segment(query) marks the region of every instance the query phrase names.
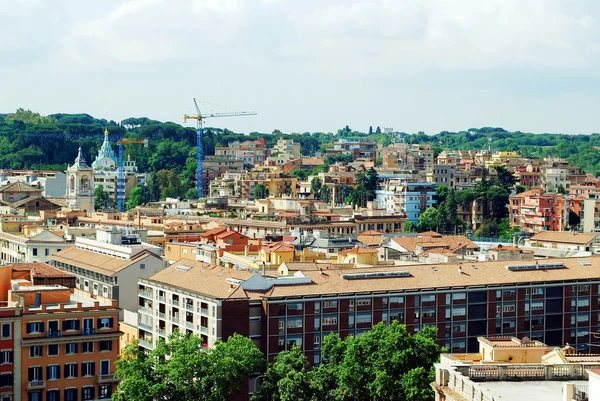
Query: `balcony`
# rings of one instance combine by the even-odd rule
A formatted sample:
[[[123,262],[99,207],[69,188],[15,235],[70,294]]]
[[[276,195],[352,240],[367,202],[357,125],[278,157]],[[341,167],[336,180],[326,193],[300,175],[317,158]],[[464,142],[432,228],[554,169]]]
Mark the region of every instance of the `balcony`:
[[[104,384],[117,383],[121,380],[114,374],[107,374],[103,375],[101,374],[97,376],[97,384]]]
[[[27,382],[27,391],[35,391],[42,390],[46,389],[46,381],[44,380],[34,380],[36,381],[31,381]]]
[[[171,299],[169,301],[170,304],[175,306],[179,306],[179,300]]]
[[[138,327],[139,327],[143,329],[148,331],[152,331],[152,326],[149,324],[141,322],[138,322]]]
[[[185,327],[189,329],[193,329],[193,322],[185,321]]]
[[[165,337],[166,337],[165,329],[163,328],[159,328],[157,331],[160,336]]]
[[[142,313],[149,314],[147,315],[152,315],[152,309],[148,307],[140,306],[138,306],[138,311]]]
[[[138,294],[141,296],[146,297],[144,298],[152,299],[152,293],[149,291],[143,290],[139,290]]]
[[[179,315],[175,315],[175,316],[170,315],[169,318],[170,321],[178,324],[180,319],[179,320]]]
[[[165,297],[160,295],[158,297],[159,302],[163,302],[164,304],[165,300]]]
[[[200,332],[203,334],[208,334],[208,329],[207,327],[203,327],[201,326],[200,328]]]
[[[191,311],[193,311],[193,304],[186,304],[186,310]]]
[[[208,315],[208,309],[200,309],[200,313],[203,315],[209,316]]]
[[[145,338],[147,339],[141,338],[138,341],[139,345],[144,347],[148,349],[152,349],[153,347],[151,338]]]
[[[165,319],[165,313],[163,312],[157,312],[157,316],[161,319]]]

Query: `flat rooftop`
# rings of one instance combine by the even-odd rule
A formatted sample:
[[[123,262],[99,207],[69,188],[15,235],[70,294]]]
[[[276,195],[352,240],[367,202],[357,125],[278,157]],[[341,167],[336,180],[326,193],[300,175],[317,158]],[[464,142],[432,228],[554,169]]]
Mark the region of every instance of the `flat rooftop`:
[[[480,382],[476,383],[483,389],[486,389],[495,399],[506,400],[533,400],[556,401],[563,401],[563,396],[562,391],[564,382],[560,381],[526,381],[520,382],[510,381],[501,381],[499,382]],[[575,380],[568,382],[577,385],[588,385],[588,381]]]

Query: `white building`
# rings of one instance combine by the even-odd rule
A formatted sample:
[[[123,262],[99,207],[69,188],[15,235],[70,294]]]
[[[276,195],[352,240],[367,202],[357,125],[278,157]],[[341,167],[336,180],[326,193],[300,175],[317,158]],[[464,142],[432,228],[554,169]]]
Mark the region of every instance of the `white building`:
[[[87,165],[85,160],[82,155],[81,146],[76,157],[74,164],[67,169],[67,180],[66,207],[71,210],[79,210],[91,212],[94,211],[94,190],[93,186],[94,178],[94,172],[92,168]]]
[[[392,178],[385,184],[384,189],[376,191],[376,198],[379,208],[385,209],[387,213],[393,214],[400,213],[406,213],[407,220],[417,224],[419,220],[420,213],[430,207],[434,206],[436,202],[434,198],[436,192],[434,183],[416,182],[407,182],[406,180],[398,178]]]
[[[48,262],[51,255],[69,246],[64,238],[49,231],[43,230],[29,237],[14,233],[0,232],[0,262],[2,265],[18,263],[27,263]]]
[[[149,277],[163,269],[162,248],[146,243],[141,242],[140,237],[134,230],[114,229],[98,229],[95,239],[77,237],[74,245],[60,251],[50,257],[50,264],[76,275],[76,287],[95,296],[118,300],[121,309],[133,312],[137,310],[137,293],[133,290],[136,286],[139,278]],[[123,310],[119,317],[123,319]]]

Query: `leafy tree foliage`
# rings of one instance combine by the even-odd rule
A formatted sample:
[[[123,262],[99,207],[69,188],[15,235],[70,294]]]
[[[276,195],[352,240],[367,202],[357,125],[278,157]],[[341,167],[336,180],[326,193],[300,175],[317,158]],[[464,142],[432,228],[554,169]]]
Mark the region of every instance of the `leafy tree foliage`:
[[[137,186],[131,190],[129,195],[129,199],[127,200],[127,204],[126,206],[128,210],[133,209],[137,206],[142,205],[144,202],[143,194],[143,190],[141,186]]]
[[[269,365],[260,390],[253,396],[252,401],[301,400],[320,401],[407,400],[424,401],[433,399],[433,392],[428,384],[433,381],[433,364],[438,361],[440,353],[444,350],[437,345],[437,332],[435,328],[427,326],[414,335],[407,332],[406,327],[394,321],[389,327],[381,323],[360,337],[347,337],[343,340],[336,334],[331,334],[324,339],[322,349],[324,363],[310,370],[306,359],[297,347],[279,354],[275,362]]]
[[[418,229],[420,232],[432,230],[437,230],[439,226],[440,222],[440,213],[439,209],[432,207],[428,207],[424,212],[419,215],[419,220]]]
[[[194,400],[219,401],[227,400],[236,391],[241,390],[243,378],[259,371],[264,367],[263,355],[249,338],[235,334],[225,342],[217,342],[214,348],[204,348],[200,337],[188,334],[184,335],[177,332],[170,336],[168,341],[160,340],[156,348],[149,353],[141,352],[136,343],[127,346],[116,364],[116,375],[123,379],[119,384],[117,392],[112,396],[115,401]]]
[[[110,210],[116,208],[116,200],[110,196],[110,194],[106,191],[104,189],[101,185],[97,185],[94,191],[94,206],[95,210]]]
[[[329,187],[325,185],[322,185],[319,191],[319,199],[324,202],[328,204],[331,203],[331,191]]]
[[[317,177],[316,176],[311,179],[310,184],[311,182],[311,193],[316,199],[320,199],[320,192],[322,185],[321,180]]]
[[[254,190],[254,195],[255,199],[265,199],[269,196],[268,191],[268,190],[264,184],[265,183],[259,182],[256,186]]]
[[[355,185],[348,197],[349,202],[354,208],[359,207],[366,207],[367,202],[375,199],[375,192],[377,188],[378,177],[377,172],[374,168],[370,168],[366,173],[363,165],[355,175]]]

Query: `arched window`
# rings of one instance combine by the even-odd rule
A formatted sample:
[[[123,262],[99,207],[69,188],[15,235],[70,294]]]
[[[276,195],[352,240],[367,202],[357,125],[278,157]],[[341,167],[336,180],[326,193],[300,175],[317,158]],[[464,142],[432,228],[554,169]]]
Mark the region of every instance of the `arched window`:
[[[71,192],[74,192],[75,190],[75,176],[71,176],[70,181],[70,183],[69,187]]]

